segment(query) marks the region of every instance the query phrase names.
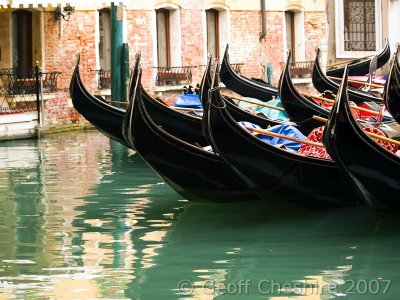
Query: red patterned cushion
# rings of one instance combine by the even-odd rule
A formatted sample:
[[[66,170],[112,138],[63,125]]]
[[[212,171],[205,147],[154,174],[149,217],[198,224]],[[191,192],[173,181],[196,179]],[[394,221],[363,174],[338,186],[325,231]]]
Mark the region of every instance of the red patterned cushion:
[[[352,108],[351,107],[351,111],[353,115],[353,116],[355,119],[359,119],[361,118],[360,111],[360,110]],[[349,101],[349,105],[352,106],[357,107],[357,104],[355,102]]]
[[[391,152],[396,153],[398,150],[398,145],[393,144],[386,141],[378,140],[380,139],[373,138],[377,143],[383,147]],[[371,126],[372,127],[368,127],[362,128],[367,132],[371,132],[376,134],[382,136],[386,137],[385,133],[379,129],[375,127]]]
[[[303,144],[298,151],[299,154],[303,154],[304,155],[309,156],[326,159],[331,159],[329,155],[324,147],[318,147],[316,146]],[[322,136],[324,128],[324,126],[323,126],[315,128],[309,135],[308,134],[307,140],[315,142],[321,142],[322,140]]]
[[[309,145],[304,144],[299,148],[298,153],[303,155],[326,159],[331,159],[331,158],[324,147],[320,147]],[[320,143],[322,141],[322,137],[324,126],[316,128],[308,135],[307,140]],[[373,138],[377,143],[383,147],[391,152],[396,153],[399,149],[398,145],[393,144],[386,141],[384,141]],[[377,128],[372,126],[366,127],[363,129],[367,132],[371,132],[381,136],[386,136],[384,132]]]

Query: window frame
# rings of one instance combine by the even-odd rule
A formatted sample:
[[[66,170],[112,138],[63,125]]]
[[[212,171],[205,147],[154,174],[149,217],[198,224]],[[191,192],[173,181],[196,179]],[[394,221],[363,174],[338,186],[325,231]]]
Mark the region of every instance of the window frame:
[[[210,43],[209,45],[210,34],[208,29],[209,27],[209,14],[212,14],[213,22],[213,31],[214,37],[213,35],[213,40],[215,51],[215,53],[211,53],[216,57],[214,58],[220,58],[220,44],[219,39],[220,41],[219,34],[220,36],[219,25],[219,10],[212,8],[205,11],[206,13],[206,18],[207,28],[206,32],[207,38],[207,43],[206,48],[207,46],[207,52],[210,52]]]
[[[27,9],[18,9],[11,12],[12,32],[12,46],[11,63],[13,68],[17,68],[32,69],[34,66],[34,62],[33,53],[34,49],[33,42],[33,32],[34,28],[33,21],[34,17],[32,11]],[[15,65],[14,56],[16,55],[18,66]],[[14,53],[15,50],[18,53]],[[21,63],[21,57],[23,58]],[[23,20],[25,22],[20,22]],[[22,46],[26,45],[26,47]]]
[[[227,44],[230,44],[230,11],[228,6],[221,4],[209,4],[204,7],[203,12],[203,35],[204,55],[204,61],[207,61],[208,51],[208,33],[207,26],[208,28],[207,19],[207,11],[214,10],[218,12],[218,45],[216,45],[218,48],[216,52],[219,53],[221,60]]]
[[[111,12],[111,7],[102,7],[97,10],[97,16],[98,20],[96,25],[98,33],[98,40],[96,40],[97,48],[97,52],[99,68],[105,70],[110,70],[111,68]],[[107,14],[109,19],[109,24],[102,24],[103,28],[103,32],[101,32],[100,23],[102,22],[101,17],[102,19],[102,14]],[[101,51],[104,51],[108,46],[110,50],[109,55],[103,52],[103,58],[101,55]],[[109,25],[108,29],[104,29],[104,25]],[[101,44],[102,41],[105,44]],[[108,36],[105,35],[108,33]],[[102,34],[100,34],[103,33],[103,37]]]
[[[336,58],[360,58],[373,55],[382,49],[382,9],[381,11],[382,0],[375,0],[375,33],[376,49],[372,51],[345,51],[344,38],[344,0],[335,0],[335,29],[336,51]]]
[[[292,35],[291,42],[293,43],[291,51],[292,51],[292,61],[297,62],[304,61],[306,56],[305,37],[305,24],[304,9],[295,8],[293,9],[288,9],[283,12],[282,18],[284,33],[284,49],[285,49],[283,57],[284,61],[286,60],[286,54],[289,47],[287,42],[287,38],[288,30],[290,31]],[[290,25],[289,23],[290,28],[287,28],[288,25],[286,19],[286,15],[290,15]]]
[[[181,23],[180,8],[177,4],[165,3],[167,4],[158,5],[154,6],[154,10],[152,11],[153,19],[153,57],[154,67],[159,67],[158,62],[158,43],[157,20],[157,10],[164,9],[169,10],[170,26],[170,67],[181,66],[182,62],[182,46]]]
[[[170,26],[171,18],[171,14],[169,9],[161,8],[156,10],[156,21],[157,43],[157,65],[160,66],[160,51],[159,46],[160,48],[159,38],[160,40],[158,24],[159,26],[159,23],[158,16],[162,14],[163,16],[164,25],[165,31],[165,36],[162,38],[165,38],[165,49],[166,53],[164,53],[165,55],[165,66],[162,67],[171,67],[171,30]]]

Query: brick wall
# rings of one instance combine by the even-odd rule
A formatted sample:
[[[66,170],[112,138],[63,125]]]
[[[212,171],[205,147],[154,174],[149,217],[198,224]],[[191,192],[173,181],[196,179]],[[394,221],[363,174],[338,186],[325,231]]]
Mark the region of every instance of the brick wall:
[[[248,77],[260,77],[260,47],[259,38],[261,14],[259,11],[231,11],[231,39],[229,51],[230,59],[230,63],[239,63],[244,62],[245,64],[242,68],[242,74]]]
[[[283,29],[284,31],[283,22],[283,12],[267,12],[267,25],[266,36],[262,43],[262,47],[260,53],[264,58],[263,64],[265,65],[271,62],[273,70],[273,85],[277,86],[280,75],[282,70],[281,67],[280,62],[284,61],[286,56],[284,52],[284,36]]]
[[[43,114],[45,126],[66,125],[86,123],[88,122],[72,107],[71,102],[68,92],[61,91],[56,93],[56,97],[52,99],[46,100],[44,102],[44,110]]]
[[[327,29],[326,16],[325,12],[304,12],[305,39],[306,43],[305,44],[306,60],[314,60],[316,55],[315,50],[316,47],[321,47],[326,50],[327,44]]]
[[[142,83],[146,89],[150,89],[153,85],[154,72],[152,67],[154,66],[153,54],[154,50],[153,46],[152,29],[152,20],[150,11],[128,10],[127,13],[127,23],[128,41],[131,66],[134,62],[135,55],[139,50],[141,53],[141,65],[143,69],[142,78]]]
[[[88,71],[89,68],[96,69],[95,36],[95,16],[94,12],[87,12],[75,11],[69,22],[55,20],[52,13],[44,13],[45,42],[45,60],[46,72],[53,71],[58,71],[62,72],[58,78],[58,86],[59,90],[56,94],[55,99],[46,100],[45,103],[44,117],[45,125],[65,125],[75,123],[86,122],[76,111],[71,105],[69,94],[69,85],[74,68],[76,64],[77,54],[81,54],[81,66],[80,68],[83,82],[89,90],[95,89],[97,85],[94,73]]]
[[[205,49],[206,45],[203,45],[203,36],[202,18],[203,12],[200,10],[181,10],[181,17],[182,39],[182,65],[191,65],[200,66],[206,64],[204,57]],[[205,68],[199,67],[194,69],[193,70],[193,74],[192,85],[196,85],[196,84],[201,82],[202,70]]]
[[[277,85],[281,69],[279,62],[283,61],[284,56],[283,31],[283,23],[282,12],[267,12],[266,16],[267,32],[265,37],[260,42],[259,38],[261,31],[261,11],[231,11],[231,34],[230,57],[231,63],[244,62],[245,64],[242,68],[242,75],[247,77],[266,78],[266,67],[268,63],[272,63],[273,69],[273,84]]]
[[[47,124],[61,124],[80,123],[84,121],[71,106],[68,92],[69,84],[76,61],[77,52],[81,54],[81,72],[83,81],[90,92],[95,92],[97,85],[95,73],[88,72],[88,68],[96,69],[95,20],[97,11],[74,11],[69,22],[61,21],[61,30],[59,21],[55,20],[52,12],[44,13],[46,71],[61,71],[62,73],[58,78],[58,86],[60,90],[57,94],[55,99],[46,101],[46,108],[45,115]],[[270,62],[273,67],[273,83],[276,87],[281,71],[280,62],[285,60],[284,45],[283,11],[267,11],[266,16],[267,31],[265,38],[260,41],[259,37],[261,30],[261,12],[257,10],[249,11],[230,11],[230,58],[232,63],[246,63],[242,68],[242,74],[247,77],[266,78],[266,67]],[[155,73],[153,68],[155,64],[153,55],[155,51],[153,41],[153,33],[154,11],[148,10],[127,10],[127,30],[131,65],[136,51],[141,51],[141,63],[143,70],[142,82],[144,86],[150,93],[154,94],[153,90]],[[201,65],[205,64],[204,34],[202,21],[203,11],[196,9],[181,9],[180,14],[182,41],[182,65]],[[327,26],[324,12],[305,12],[304,16],[306,45],[305,43],[306,60],[313,60],[315,56],[315,47],[327,42],[326,37]],[[193,73],[193,85],[200,82],[205,67],[197,67]],[[171,103],[181,91],[163,92],[162,98]]]

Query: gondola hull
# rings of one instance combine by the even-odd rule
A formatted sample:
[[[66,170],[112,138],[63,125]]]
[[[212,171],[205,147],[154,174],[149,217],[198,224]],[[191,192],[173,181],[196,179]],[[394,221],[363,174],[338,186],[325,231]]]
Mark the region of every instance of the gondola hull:
[[[88,92],[81,79],[79,71],[79,63],[75,69],[72,76],[70,86],[70,95],[75,109],[88,121],[101,132],[111,139],[115,140],[124,145],[127,146],[126,142],[122,134],[122,123],[125,112],[123,109],[114,107],[97,97],[92,95]]]
[[[316,209],[352,205],[356,203],[354,198],[342,179],[338,166],[333,161],[308,157],[292,153],[263,142],[238,124],[229,114],[224,103],[221,98],[218,89],[214,89],[211,95],[211,104],[206,111],[207,117],[209,139],[215,152],[219,153],[226,163],[239,175],[257,190],[259,194],[266,198],[278,197],[287,199],[300,205]]]
[[[369,73],[369,70],[371,59],[369,59],[362,61],[348,64],[348,68],[349,76],[365,75]],[[377,68],[380,68],[388,62],[390,58],[390,47],[387,39],[385,45],[382,50],[377,56]],[[344,67],[339,67],[337,68],[331,68],[326,70],[326,75],[336,77],[343,77]]]
[[[162,127],[163,129],[177,138],[193,144],[196,143],[201,146],[209,145],[202,133],[202,127],[201,118],[193,116],[177,111],[158,101],[151,97],[141,85],[141,90],[142,100],[147,112],[155,123]]]
[[[247,78],[236,73],[232,68],[230,64],[228,52],[229,48],[227,45],[225,52],[223,60],[221,64],[220,76],[221,80],[225,85],[227,87],[233,91],[243,96],[248,97],[256,98],[263,101],[269,101],[273,97],[278,95],[278,90],[277,88],[265,83]]]
[[[396,122],[400,124],[400,67],[398,63],[399,48],[394,55],[394,59],[391,65],[390,71],[388,77],[384,90],[384,94],[383,98],[384,100],[384,104],[386,108],[390,113],[396,121]]]
[[[125,109],[117,108],[94,96],[89,93],[81,80],[78,63],[72,76],[70,86],[70,92],[73,104],[76,110],[95,127],[104,134],[126,146],[129,146],[124,137],[122,131],[122,125],[125,113]],[[190,143],[196,142],[203,146],[207,145],[201,130],[201,119],[172,110],[164,104],[153,99],[148,93],[144,92],[145,100],[144,102],[149,113],[154,120],[161,126],[177,137],[185,140]],[[131,80],[135,80],[140,60],[140,55],[137,55],[134,69]],[[132,96],[132,90],[130,90],[130,96]],[[144,91],[142,87],[139,87]]]
[[[346,90],[347,86],[347,72],[338,94],[338,100],[333,108],[332,113],[326,126],[323,139],[328,152],[337,161],[341,168],[342,172],[347,174],[352,180],[351,184],[355,187],[357,191],[364,199],[366,204],[373,209],[379,211],[396,212],[400,212],[400,202],[398,198],[400,191],[400,158],[396,155],[385,149],[369,137],[357,123],[352,115],[348,101]]]
[[[303,134],[308,135],[314,128],[318,127],[322,124],[313,118],[313,116],[320,116],[326,118],[329,114],[328,110],[307,99],[300,94],[295,87],[291,79],[290,68],[285,68],[281,76],[279,88],[279,92],[282,104],[285,110],[289,116],[291,120],[297,124],[300,130]],[[289,50],[286,64],[290,64],[291,58],[291,53]]]
[[[316,59],[315,60],[312,73],[312,82],[316,90],[320,92],[330,91],[336,94],[339,88],[339,84],[326,77],[326,76],[322,70],[319,60],[319,54],[321,50],[317,49]],[[370,101],[378,103],[382,103],[382,99],[371,94],[366,93],[353,88],[349,87],[349,99],[357,104]]]
[[[312,159],[295,154],[288,153],[271,145],[266,144],[233,123],[233,119],[227,121],[229,117],[218,109],[211,107],[210,125],[215,147],[228,163],[233,166],[248,179],[255,183],[266,198],[271,198],[271,195],[278,195],[289,199],[301,205],[313,208],[327,208],[355,204],[354,200],[341,178],[339,171],[334,162],[321,159]]]
[[[158,126],[151,118],[147,112],[143,100],[141,90],[135,95],[134,104],[129,106],[124,122],[124,132],[126,138],[133,142],[134,147],[142,157],[157,174],[176,191],[185,198],[196,202],[209,201],[222,203],[227,202],[246,201],[260,198],[255,194],[228,170],[218,156],[199,147],[194,146],[179,139],[170,134]]]
[[[264,127],[272,126],[282,124],[282,122],[278,120],[274,120],[263,117],[249,112],[242,109],[235,104],[232,100],[227,98],[223,98],[227,109],[230,114],[234,119],[238,121],[249,122]],[[209,57],[208,61],[204,75],[202,79],[200,90],[200,98],[202,103],[202,107],[205,108],[208,106],[209,95],[208,94],[211,87],[212,78],[211,73],[211,57]],[[205,128],[203,128],[203,133],[208,130]]]

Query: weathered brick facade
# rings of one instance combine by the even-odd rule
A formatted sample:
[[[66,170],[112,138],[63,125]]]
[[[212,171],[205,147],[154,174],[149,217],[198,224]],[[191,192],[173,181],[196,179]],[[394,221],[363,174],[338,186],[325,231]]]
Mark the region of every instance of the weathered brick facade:
[[[44,13],[44,24],[46,40],[45,47],[46,59],[45,63],[46,71],[60,71],[61,73],[58,78],[58,91],[55,99],[46,100],[44,104],[44,123],[49,126],[58,124],[67,125],[74,123],[85,122],[84,118],[78,114],[71,104],[69,93],[69,85],[79,52],[81,56],[81,71],[82,79],[88,89],[93,91],[96,87],[96,79],[93,72],[88,71],[89,68],[96,69],[95,34],[95,28],[93,25],[95,22],[95,11],[87,12],[82,12],[78,11],[71,16],[70,22],[61,22],[55,19],[52,13]]]
[[[325,22],[326,18],[325,12],[310,12],[304,14],[305,37],[306,37],[305,41],[306,51],[306,60],[315,60],[315,51],[316,47],[321,47],[326,48],[327,42],[327,35],[326,37],[327,29],[327,23]]]
[[[151,16],[151,12],[143,10],[127,10],[127,36],[128,42],[130,49],[130,60],[133,64],[135,55],[139,50],[141,53],[141,65],[143,69],[142,82],[145,87],[150,87],[153,83],[153,70],[152,68],[154,65],[153,53],[154,49],[152,33],[152,30],[150,25],[152,21]]]
[[[81,54],[81,73],[83,81],[90,92],[95,93],[97,89],[96,73],[88,70],[99,68],[98,41],[98,7],[90,9],[82,9],[76,8],[68,21],[54,19],[54,12],[51,8],[41,9],[42,27],[44,31],[42,51],[44,60],[41,64],[48,71],[58,71],[62,72],[58,78],[58,86],[59,90],[55,95],[55,99],[45,101],[44,118],[47,125],[80,123],[85,122],[72,107],[68,91],[70,79],[76,62],[77,54]],[[230,57],[231,63],[244,63],[241,71],[244,76],[266,79],[266,66],[272,63],[273,71],[273,84],[277,85],[281,70],[281,64],[285,59],[285,6],[273,4],[271,9],[267,7],[266,16],[266,36],[260,40],[262,14],[259,8],[259,3],[254,4],[252,0],[249,8],[234,1],[223,1],[233,7],[223,6],[229,10],[228,17],[229,31],[220,33],[230,44]],[[143,9],[138,8],[126,7],[124,24],[127,34],[127,42],[129,46],[131,65],[137,51],[141,51],[141,63],[143,70],[142,82],[145,88],[152,94],[161,97],[171,103],[182,90],[178,89],[162,89],[155,87],[155,69],[157,48],[155,34],[155,8],[148,4],[143,4]],[[192,85],[200,82],[206,60],[206,53],[205,10],[205,4],[182,1],[183,5],[178,7],[181,45],[181,64],[197,66],[193,71]],[[325,11],[318,9],[313,10],[308,8],[303,11],[304,19],[305,60],[313,60],[316,46],[326,43],[327,28]],[[9,9],[0,12],[8,15],[14,10]],[[226,45],[220,45],[223,50]],[[219,54],[222,58],[223,51]]]

